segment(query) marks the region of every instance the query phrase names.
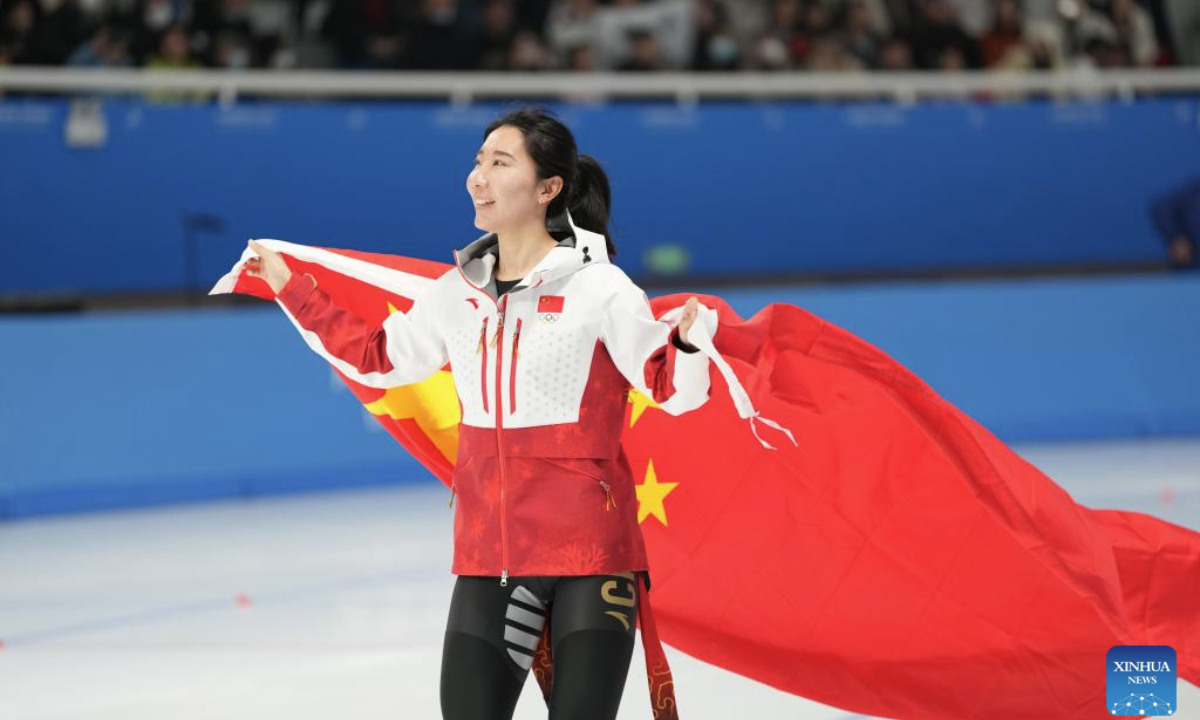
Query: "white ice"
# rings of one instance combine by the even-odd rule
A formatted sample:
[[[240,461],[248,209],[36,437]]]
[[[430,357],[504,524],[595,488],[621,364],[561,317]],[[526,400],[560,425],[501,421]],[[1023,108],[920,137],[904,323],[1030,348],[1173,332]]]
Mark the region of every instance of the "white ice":
[[[433,479],[400,488],[204,504],[0,523],[0,718],[7,720],[198,720],[202,718],[276,720],[438,718],[441,640],[454,576],[449,574],[452,528],[448,491]],[[1141,510],[1193,529],[1200,528],[1200,439],[1017,448],[1086,506]],[[732,717],[844,720],[863,716],[799,698],[695,660],[667,646],[684,720],[722,720]],[[650,715],[640,645],[635,651],[619,718],[645,720]],[[547,716],[535,680],[528,680],[515,717],[528,720]],[[1200,719],[1200,689],[1180,680],[1176,718]]]

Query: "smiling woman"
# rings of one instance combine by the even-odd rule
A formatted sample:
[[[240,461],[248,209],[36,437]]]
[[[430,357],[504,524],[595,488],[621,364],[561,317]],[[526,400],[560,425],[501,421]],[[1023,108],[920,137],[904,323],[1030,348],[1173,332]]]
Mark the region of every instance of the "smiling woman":
[[[552,718],[610,720],[617,715],[639,623],[643,628],[650,690],[657,720],[675,718],[672,678],[656,636],[648,602],[649,566],[639,524],[633,474],[620,440],[631,387],[674,416],[704,405],[709,395],[709,357],[687,342],[688,332],[716,333],[715,312],[697,324],[697,298],[689,298],[676,325],[655,319],[646,295],[611,259],[616,250],[607,231],[612,196],[606,173],[595,159],[579,154],[571,131],[548,111],[530,107],[509,113],[489,124],[465,182],[482,236],[455,252],[455,265],[415,298],[408,312],[394,312],[377,328],[334,304],[309,274],[292,273],[280,255],[256,243],[248,272],[266,280],[311,347],[356,383],[384,389],[420,381],[449,364],[462,411],[451,499],[457,499],[453,573],[458,574],[446,628],[441,668],[441,705],[444,719],[510,718],[530,669],[534,667]]]

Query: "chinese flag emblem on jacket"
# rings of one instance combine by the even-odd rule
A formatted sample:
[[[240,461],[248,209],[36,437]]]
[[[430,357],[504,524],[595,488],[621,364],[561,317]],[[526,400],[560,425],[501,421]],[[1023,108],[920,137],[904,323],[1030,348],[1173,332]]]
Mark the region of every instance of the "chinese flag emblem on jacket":
[[[543,295],[538,298],[537,312],[542,313],[562,313],[564,304],[564,296],[555,296]]]

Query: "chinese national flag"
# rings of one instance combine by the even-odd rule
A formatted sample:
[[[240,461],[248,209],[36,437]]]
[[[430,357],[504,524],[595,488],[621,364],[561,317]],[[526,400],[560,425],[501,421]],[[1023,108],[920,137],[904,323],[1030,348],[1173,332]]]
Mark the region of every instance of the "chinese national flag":
[[[717,296],[698,296],[721,320],[713,342],[727,366],[716,365],[710,402],[698,410],[673,418],[640,394],[631,392],[623,443],[638,480],[639,519],[650,557],[658,633],[663,641],[690,655],[794,694],[859,713],[917,720],[1067,720],[1105,717],[1106,652],[1114,645],[1170,645],[1178,655],[1178,676],[1200,685],[1200,534],[1142,513],[1087,508],[894,360],[860,338],[797,307],[775,303],[745,321]],[[373,321],[410,306],[411,291],[451,266],[406,258],[260,241],[284,253],[293,269],[313,273],[335,302]],[[446,369],[423,383],[383,391],[347,384],[404,447],[448,485],[456,454],[458,406]],[[264,282],[242,275],[241,261],[213,290],[274,298]],[[795,436],[759,425],[760,442],[731,398],[744,390],[755,409]],[[651,299],[656,317],[683,304],[686,294]],[[688,716],[687,687],[680,687],[680,716]],[[395,271],[381,274],[361,270],[374,265]]]

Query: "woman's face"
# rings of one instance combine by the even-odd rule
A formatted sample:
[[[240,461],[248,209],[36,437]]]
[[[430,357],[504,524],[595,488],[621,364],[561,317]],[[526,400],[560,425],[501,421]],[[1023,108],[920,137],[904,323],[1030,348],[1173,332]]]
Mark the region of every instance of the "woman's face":
[[[546,208],[561,187],[561,179],[556,176],[546,180],[538,180],[532,158],[527,154],[523,133],[513,126],[501,126],[488,135],[475,158],[474,166],[467,179],[466,187],[474,202],[476,227],[487,232],[500,232],[544,221]]]

